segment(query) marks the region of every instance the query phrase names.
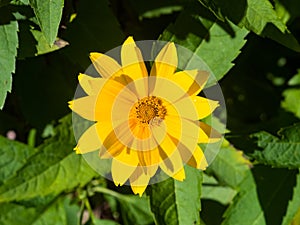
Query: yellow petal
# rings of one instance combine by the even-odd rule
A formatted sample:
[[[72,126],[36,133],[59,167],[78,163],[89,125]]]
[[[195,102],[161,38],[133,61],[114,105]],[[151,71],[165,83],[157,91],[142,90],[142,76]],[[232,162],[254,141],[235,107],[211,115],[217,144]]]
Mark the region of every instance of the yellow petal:
[[[149,126],[140,126],[138,122],[135,118],[131,118],[129,121],[131,130],[133,135],[137,138],[140,139],[146,139],[150,137],[151,133]]]
[[[173,103],[185,97],[189,96],[178,84],[169,79],[160,77],[155,77],[151,78],[150,76],[149,83],[149,94],[155,96],[157,96],[170,103]]]
[[[137,151],[138,157],[139,157],[139,161],[142,166],[149,166],[156,165],[161,161],[158,149],[152,149],[154,150],[144,151]]]
[[[121,185],[121,187],[132,174],[135,170],[137,165],[138,165],[138,160],[132,154],[128,154],[125,148],[123,150],[120,155],[112,160],[112,177],[114,182],[116,186]],[[130,164],[127,163],[129,162]]]
[[[100,75],[104,78],[108,78],[112,76],[117,73],[122,73],[121,70],[121,66],[112,58],[104,54],[93,52],[91,53],[90,54],[90,58],[95,68]]]
[[[88,95],[97,95],[103,86],[105,82],[105,80],[101,78],[96,78],[89,76],[85,74],[79,74],[78,78],[80,85],[83,89]]]
[[[74,149],[75,150],[77,154],[83,154],[94,151],[100,149],[101,145],[101,142],[98,135],[96,126],[98,125],[94,124],[85,131],[80,138],[77,145]]]
[[[172,106],[172,107],[176,109],[176,115],[173,113],[175,113],[168,104],[166,107],[167,109],[167,114],[174,116],[179,115],[179,117],[181,117],[190,120],[198,120],[198,114],[196,110],[196,108],[191,98],[189,97],[185,97],[178,101],[173,103]]]
[[[135,194],[139,194],[139,196],[143,196],[142,195],[146,189],[147,186],[151,177],[150,176],[145,174],[142,167],[137,167],[133,174],[129,178],[132,190],[134,193]]]
[[[177,138],[177,139],[181,138],[182,134],[182,126],[181,124],[182,122],[180,117],[167,115],[164,120],[166,124],[167,128],[167,133],[173,137]]]
[[[167,158],[160,164],[160,168],[169,176],[181,181],[185,179],[185,175],[184,168],[183,166],[181,157],[178,151],[175,151],[172,155]]]
[[[198,138],[198,143],[212,143],[220,141],[220,140],[222,136],[221,134],[210,126],[202,122],[199,122],[200,131],[199,140]]]
[[[204,71],[196,70],[186,70],[184,71],[178,72],[173,75],[170,79],[181,87],[185,93],[186,92],[189,95],[197,95],[203,88],[207,81],[208,77],[208,72]]]
[[[173,141],[175,138],[175,143],[178,143],[177,148],[179,152],[183,162],[185,162],[185,163],[192,157],[193,151],[196,147],[198,145],[198,141],[200,129],[198,125],[192,121],[190,121],[185,119],[181,119],[181,128],[180,133],[178,132],[177,136],[172,136]],[[168,129],[168,133],[170,136],[170,133]],[[176,121],[171,121],[174,122]]]
[[[176,173],[172,175],[173,178],[177,180],[182,181],[185,179],[185,172],[184,167],[181,169]]]
[[[113,121],[116,123],[110,127],[112,127],[112,131],[107,135],[103,143],[103,147],[101,148],[100,155],[101,158],[108,158],[117,157],[122,157],[122,152],[125,147],[129,152],[129,149],[131,153],[138,161],[138,157],[137,152],[132,149],[131,148],[131,143],[133,142],[134,138],[129,129],[127,120],[123,120],[125,121]],[[121,161],[125,159],[119,158],[120,162]]]
[[[99,138],[102,144],[103,142],[104,144],[104,141],[111,132],[112,132],[113,128],[113,124],[109,121],[99,121],[101,122],[97,122],[96,127]]]
[[[134,80],[148,76],[148,73],[140,50],[136,45],[132,37],[131,36],[126,39],[127,40],[123,43],[121,51],[121,56],[122,66],[124,74],[128,75],[129,76]]]
[[[79,98],[69,102],[69,106],[72,110],[73,111],[82,117],[88,120],[95,121],[95,118],[99,111],[95,108],[96,102],[96,96],[88,96],[80,98]]]
[[[198,145],[197,146],[194,151],[192,156],[188,162],[186,163],[189,165],[193,167],[198,169],[205,170],[208,165],[205,157],[202,150],[201,149]]]
[[[146,169],[146,175],[151,176],[149,177],[153,177],[156,173],[158,169],[158,165],[154,165],[150,166],[147,166]]]
[[[164,172],[170,176],[174,176],[177,173],[183,168],[182,159],[178,150],[177,149],[177,143],[174,143],[174,141],[169,135],[165,135],[165,136],[164,140],[160,143],[158,147],[161,159],[163,161],[160,165],[160,167]],[[157,134],[153,134],[154,138]]]
[[[96,104],[97,112],[100,112],[95,115],[95,119],[98,121],[105,121],[111,120],[113,111],[112,110],[112,109],[114,105],[118,105],[118,107],[124,106],[124,108],[128,108],[126,107],[132,105],[137,101],[137,99],[136,95],[131,92],[130,90],[120,83],[116,81],[110,79],[108,80],[107,80],[100,92],[97,99]],[[122,113],[122,111],[121,111],[117,113]]]
[[[112,130],[104,140],[102,148],[100,150],[100,158],[109,158],[116,157],[125,149],[123,148],[127,148],[128,147],[123,145],[123,144],[116,135],[115,130]]]
[[[132,37],[128,37],[124,43],[123,43],[121,51],[121,57],[123,73],[130,77],[133,81],[142,78],[147,78],[148,76],[147,68],[146,68],[141,51],[140,50],[136,45]],[[141,98],[147,95],[147,86],[148,88],[147,80],[149,79],[144,79],[140,81],[139,82],[139,83],[134,85],[134,88],[132,85],[131,89],[135,89],[137,95]]]
[[[155,59],[154,65],[153,65],[151,69],[150,76],[152,76],[169,77],[173,75],[177,67],[178,61],[177,55],[177,51],[174,43],[170,42],[165,45],[159,53]]]
[[[202,119],[213,113],[212,112],[219,106],[219,105],[218,101],[216,101],[201,97],[197,96],[192,96],[191,98],[197,111],[198,117],[198,119]]]

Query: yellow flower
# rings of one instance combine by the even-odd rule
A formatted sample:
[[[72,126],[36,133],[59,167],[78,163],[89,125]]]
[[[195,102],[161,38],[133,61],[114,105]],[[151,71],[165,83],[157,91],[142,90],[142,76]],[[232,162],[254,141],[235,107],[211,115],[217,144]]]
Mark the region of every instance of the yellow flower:
[[[220,140],[220,135],[208,125],[199,121],[212,113],[218,105],[218,102],[203,97],[197,96],[206,83],[209,74],[205,71],[191,70],[176,72],[178,61],[176,48],[174,43],[168,43],[164,46],[156,57],[149,76],[140,50],[136,45],[132,37],[128,37],[121,47],[121,65],[114,59],[106,55],[98,53],[91,53],[90,57],[96,69],[102,77],[93,77],[83,74],[79,74],[79,83],[88,96],[75,99],[69,103],[72,110],[84,118],[95,122],[80,138],[75,149],[77,153],[84,154],[92,151],[99,150],[99,156],[104,159],[112,158],[111,172],[113,180],[116,185],[123,185],[128,179],[134,193],[142,195],[151,179],[157,172],[159,168],[168,175],[180,181],[185,179],[184,163],[203,170],[207,167],[206,159],[198,143],[208,143]]]

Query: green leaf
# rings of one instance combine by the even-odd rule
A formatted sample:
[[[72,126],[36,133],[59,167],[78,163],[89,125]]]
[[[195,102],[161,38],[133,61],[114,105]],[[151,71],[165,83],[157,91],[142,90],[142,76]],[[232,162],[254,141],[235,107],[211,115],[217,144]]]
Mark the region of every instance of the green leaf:
[[[1,212],[0,217],[0,224],[18,225],[22,224],[23,225],[46,225],[44,224],[51,225],[67,225],[66,214],[64,207],[63,199],[59,198],[60,199],[54,199],[51,201],[41,201],[38,206],[29,205],[25,202],[21,203],[4,203],[0,204],[0,208]]]
[[[229,142],[225,140],[223,144],[222,142],[222,147],[219,152],[212,164],[208,167],[207,172],[212,173],[216,176],[220,184],[225,184],[230,187],[237,189],[243,181],[249,174],[251,164],[247,159],[243,157],[243,152],[239,151],[234,148],[230,146]]]
[[[57,36],[59,26],[62,15],[62,10],[64,5],[64,1],[62,0],[54,0],[50,1],[38,0],[30,0],[30,4],[34,11],[39,23],[41,29],[49,45],[52,46]]]
[[[16,5],[29,5],[29,0],[11,0],[11,4]]]
[[[204,173],[203,180],[201,195],[201,199],[207,199],[216,201],[224,205],[226,205],[232,202],[233,199],[237,192],[233,189],[227,186],[219,186],[219,185],[218,181],[214,178],[209,176],[205,174]]]
[[[59,38],[56,39],[54,45],[50,47],[46,41],[44,37],[40,31],[35,30],[31,30],[32,33],[34,37],[38,44],[36,46],[37,51],[35,55],[35,56],[44,54],[58,50],[68,45],[68,42],[65,41]]]
[[[299,103],[300,95],[300,89],[288,89],[283,92],[284,100],[281,102],[281,106],[286,110],[293,113],[299,118],[300,118],[300,107]]]
[[[107,196],[113,197],[118,200],[120,204],[122,220],[125,225],[129,225],[134,224],[138,221],[139,225],[144,225],[153,224],[153,218],[152,214],[150,210],[149,202],[149,198],[147,197],[141,197],[137,196],[120,194],[120,193],[98,186],[99,187],[94,187],[93,191],[105,194]]]
[[[248,29],[258,34],[260,34],[264,29],[268,23],[271,23],[275,25],[281,32],[285,32],[286,28],[285,24],[280,20],[277,14],[269,0],[247,0],[247,7],[246,11],[245,16],[240,24],[245,26]]]
[[[15,173],[24,166],[29,158],[34,155],[37,151],[37,149],[32,148],[24,144],[20,143],[16,141],[12,141],[0,136],[0,156],[1,154],[0,163],[0,183],[1,185],[4,181],[13,176],[17,174]]]
[[[169,178],[166,180],[157,184],[152,185],[150,190],[150,199],[151,209],[155,216],[157,224],[163,225],[165,224],[169,225],[173,225],[177,224],[179,225],[192,224],[200,224],[200,215],[201,205],[200,201],[201,193],[202,173],[198,170],[187,166],[185,168],[186,175],[186,179],[182,182]]]
[[[298,69],[297,72],[297,74],[291,78],[288,82],[288,85],[292,86],[295,85],[300,85],[300,69]]]
[[[251,172],[250,167],[250,163],[243,157],[242,152],[238,151],[227,143],[224,142],[220,151],[213,162],[210,166],[207,171],[215,176],[220,183],[228,186],[234,189],[238,192],[232,203],[229,207],[224,214],[225,218],[222,225],[234,225],[238,224],[249,225],[262,225],[266,224],[263,211],[260,204],[257,193],[255,181]]]
[[[21,43],[20,46],[20,51],[18,55],[18,58],[22,59],[23,58],[36,56],[41,55],[58,50],[64,47],[69,44],[69,43],[59,38],[57,38],[52,46],[49,45],[44,36],[42,32],[37,30],[30,29],[26,32],[30,32],[29,37],[24,40],[26,45],[27,45],[24,50],[24,52],[21,51]],[[34,42],[32,43],[34,44],[30,45],[30,41]],[[25,31],[22,35],[23,36],[25,35]],[[21,42],[21,37],[20,40]],[[31,40],[28,39],[30,38]]]
[[[18,34],[17,36],[18,29],[18,25],[17,21],[11,21],[7,24],[5,24],[0,25],[0,66],[1,70],[0,79],[0,109],[2,109],[6,98],[7,92],[10,92],[12,87],[12,75],[15,71],[15,64],[17,52],[18,42]],[[1,24],[1,20],[0,23]]]
[[[111,220],[105,220],[103,219],[99,220],[101,219],[96,219],[94,225],[118,225],[120,224],[116,222]]]
[[[20,22],[19,23],[20,31],[19,38],[20,42],[19,44],[18,59],[23,59],[29,57],[33,57],[35,56],[44,54],[58,50],[69,44],[65,41],[59,38],[57,38],[52,46],[49,45],[44,36],[42,32],[34,29],[32,29],[31,24],[27,21],[22,21]]]
[[[267,0],[244,0],[240,1],[234,0],[230,0],[225,2],[221,0],[199,0],[200,2],[216,14],[222,14],[223,18],[227,17],[228,18],[235,23],[240,26],[245,26],[249,30],[253,31],[257,34],[261,34],[264,29],[268,23],[272,23],[282,32],[286,31],[286,26],[279,18],[271,3]],[[231,7],[234,5],[236,7]]]
[[[244,27],[253,32],[264,37],[268,37],[296,51],[300,51],[300,46],[298,42],[292,34],[288,31],[286,26],[284,22],[280,19],[269,0],[231,0],[227,1],[217,0],[199,0],[202,4],[212,11],[219,19],[223,20],[226,18],[233,22],[240,27]],[[234,5],[236,7],[231,7]]]
[[[291,224],[292,225],[298,225],[300,220],[300,209],[298,209],[298,211],[293,220]]]
[[[55,131],[55,136],[49,139],[43,144],[38,147],[36,154],[29,158],[24,166],[13,176],[7,180],[5,182],[0,188],[0,202],[15,201],[29,199],[38,196],[44,196],[50,194],[58,194],[64,191],[68,191],[78,186],[83,186],[93,178],[96,174],[85,161],[81,155],[76,155],[72,150],[75,144],[72,129],[71,116],[67,116],[61,120],[61,125],[58,126]]]
[[[256,143],[261,150],[256,149],[252,156],[261,163],[269,165],[280,168],[300,168],[300,124],[296,124],[296,125],[281,129],[278,133],[278,137],[263,131],[253,134],[252,138],[256,139]]]
[[[300,118],[300,108],[299,104],[300,94],[300,89],[296,87],[291,87],[283,92],[284,99],[281,103],[281,106],[286,110],[295,114],[296,117]],[[299,72],[288,81],[288,85],[293,86],[300,85],[300,70],[297,71]]]
[[[153,217],[151,211],[150,212],[149,199],[147,198],[141,198],[138,196],[125,196],[125,195],[121,197],[123,198],[118,198],[118,200],[120,204],[122,218],[125,225],[130,225],[137,222],[137,220],[140,225],[145,225],[152,224],[153,222]]]
[[[80,207],[76,204],[72,204],[71,202],[73,199],[66,197],[64,201],[64,206],[66,213],[66,215],[67,225],[70,225],[79,224],[79,217]]]
[[[299,1],[289,0],[277,0],[276,3],[280,4],[285,9],[285,13],[289,15],[286,15],[286,17],[289,17],[289,23],[293,22],[296,18],[300,16],[300,10],[299,12],[300,3]]]
[[[194,9],[188,8],[181,13],[173,25],[172,23],[163,33],[160,38],[161,40],[168,41],[172,41],[182,46],[187,48],[193,52],[193,55],[182,54],[182,59],[179,51],[179,69],[195,69],[199,63],[196,56],[200,57],[207,65],[218,81],[231,69],[234,64],[232,62],[239,54],[241,49],[247,41],[243,40],[248,33],[247,29],[242,29],[232,24],[220,23],[221,24],[215,23],[201,17],[197,13],[206,9],[200,6],[202,5],[196,5],[192,7]],[[208,82],[212,85],[212,80]]]

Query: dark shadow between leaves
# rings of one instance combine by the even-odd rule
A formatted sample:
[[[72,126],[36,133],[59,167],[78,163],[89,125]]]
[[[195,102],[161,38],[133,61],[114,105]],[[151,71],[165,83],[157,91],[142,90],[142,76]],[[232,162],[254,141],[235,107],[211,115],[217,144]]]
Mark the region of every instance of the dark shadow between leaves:
[[[253,174],[257,185],[257,191],[260,203],[265,215],[266,224],[280,225],[286,213],[287,208],[289,200],[291,200],[293,195],[293,188],[296,184],[296,178],[297,170],[291,170],[279,168],[272,168],[267,166],[259,165],[253,168]]]
[[[27,57],[34,57],[37,52],[36,46],[38,43],[34,37],[31,31],[30,32],[33,23],[27,20],[25,21],[19,21],[19,44],[18,55],[18,59],[23,59]]]
[[[275,24],[269,23],[264,27],[264,29],[261,34],[263,36],[265,36],[291,49],[297,52],[300,52],[300,45],[298,41],[294,36],[294,35],[286,31],[287,32],[283,33],[274,25]]]
[[[12,13],[12,11],[10,7],[8,6],[4,6],[6,7],[1,7],[0,10],[0,25],[6,25],[11,23],[9,22],[16,20]]]

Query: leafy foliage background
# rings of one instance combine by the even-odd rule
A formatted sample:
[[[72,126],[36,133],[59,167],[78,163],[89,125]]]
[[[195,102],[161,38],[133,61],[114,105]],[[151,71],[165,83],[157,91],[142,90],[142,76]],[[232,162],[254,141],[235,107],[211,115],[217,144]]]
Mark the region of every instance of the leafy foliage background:
[[[124,224],[133,225],[163,224],[250,225],[300,225],[300,89],[300,2],[295,0],[146,0],[51,0],[0,0],[0,109],[0,225],[23,224],[27,225]],[[227,126],[228,132],[217,157],[204,173],[186,166],[187,177],[184,183],[169,179],[147,188],[147,194],[140,198],[133,195],[128,187],[117,188],[109,181],[101,177],[87,164],[83,158],[72,151],[75,144],[70,113],[67,103],[73,96],[77,83],[77,74],[85,70],[90,63],[88,57],[90,51],[104,52],[121,44],[129,34],[137,40],[156,39],[175,42],[191,50],[207,63],[219,81],[225,97],[227,109]],[[6,138],[15,134],[16,138]],[[193,59],[189,58],[186,67]]]

